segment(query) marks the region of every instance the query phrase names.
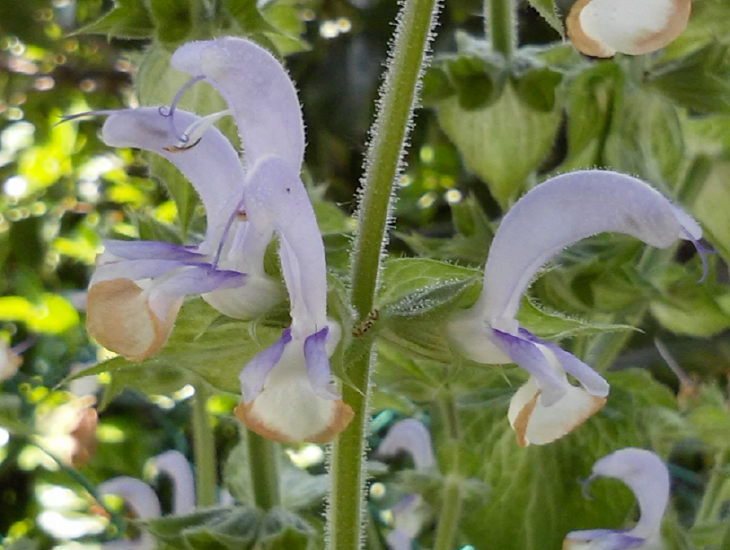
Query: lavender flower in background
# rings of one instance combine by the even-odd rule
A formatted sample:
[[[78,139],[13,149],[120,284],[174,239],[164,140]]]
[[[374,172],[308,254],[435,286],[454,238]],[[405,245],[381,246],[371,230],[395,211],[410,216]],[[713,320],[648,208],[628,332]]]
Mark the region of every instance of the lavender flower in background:
[[[179,451],[171,450],[153,457],[150,462],[157,474],[169,476],[172,482],[173,496],[172,511],[173,515],[184,515],[192,513],[195,509],[195,489],[192,469],[186,458]],[[126,505],[137,519],[144,520],[158,518],[162,515],[161,505],[159,499],[151,486],[139,479],[129,476],[120,476],[102,483],[97,489],[99,495],[115,494],[123,498]],[[139,537],[133,540],[122,540],[108,542],[102,545],[105,550],[151,550],[157,547],[157,543],[154,537],[145,529],[141,529]]]
[[[416,471],[423,471],[436,467],[430,434],[424,424],[414,419],[407,419],[396,423],[392,426],[378,448],[376,455],[382,458],[392,457],[402,452],[409,453],[412,457]],[[431,515],[431,511],[429,506],[419,494],[408,494],[392,508],[393,520],[393,528],[387,536],[386,541],[390,550],[410,550],[414,539],[419,535],[424,525]]]
[[[564,436],[603,407],[609,391],[608,383],[581,360],[557,346],[540,339],[521,327],[516,318],[522,296],[540,268],[562,249],[584,238],[603,232],[622,232],[659,248],[669,247],[678,239],[686,239],[696,243],[702,236],[701,228],[693,219],[648,185],[636,178],[610,171],[589,170],[565,174],[546,181],[522,197],[503,218],[493,241],[485,267],[482,293],[476,304],[453,315],[447,325],[448,333],[458,352],[473,361],[489,364],[516,363],[530,373],[530,379],[514,395],[510,404],[508,418],[516,433],[520,445],[547,444]],[[581,385],[573,386],[566,375],[574,377]]]
[[[666,466],[656,454],[646,450],[635,448],[625,448],[599,459],[594,465],[591,476],[586,480],[586,484],[599,477],[606,477],[620,480],[630,488],[637,499],[641,515],[635,527],[629,530],[623,529],[612,530],[606,529],[596,529],[570,532],[565,538],[562,550],[625,550],[629,549],[658,550],[662,548],[661,533],[661,522],[668,503],[670,488],[670,477]]]

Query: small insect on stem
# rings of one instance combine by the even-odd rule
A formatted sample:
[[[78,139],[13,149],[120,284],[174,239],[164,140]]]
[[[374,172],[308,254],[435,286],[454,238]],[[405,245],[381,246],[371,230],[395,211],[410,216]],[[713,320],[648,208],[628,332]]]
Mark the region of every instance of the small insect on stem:
[[[360,337],[364,335],[375,323],[379,317],[379,309],[373,309],[361,323],[357,326],[353,328],[352,333],[352,337]]]

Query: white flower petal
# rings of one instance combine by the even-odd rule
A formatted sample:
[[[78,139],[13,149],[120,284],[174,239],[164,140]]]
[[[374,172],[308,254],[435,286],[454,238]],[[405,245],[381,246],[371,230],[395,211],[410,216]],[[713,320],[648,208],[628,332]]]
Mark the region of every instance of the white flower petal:
[[[658,50],[675,40],[685,29],[691,11],[691,0],[643,0],[639,2],[632,0],[579,0],[572,6],[566,22],[568,34],[575,47],[586,54],[599,57],[610,57],[618,52],[634,55],[649,53]]]

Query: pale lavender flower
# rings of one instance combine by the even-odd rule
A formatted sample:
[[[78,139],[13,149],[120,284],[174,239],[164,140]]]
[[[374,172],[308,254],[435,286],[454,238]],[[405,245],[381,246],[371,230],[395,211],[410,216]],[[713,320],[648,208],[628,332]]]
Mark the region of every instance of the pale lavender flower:
[[[430,433],[424,424],[414,419],[407,419],[396,423],[392,426],[378,448],[376,455],[383,458],[391,457],[403,452],[411,454],[416,471],[428,470],[436,466]],[[386,541],[390,550],[410,550],[414,539],[418,536],[431,515],[431,508],[419,494],[409,494],[399,501],[391,511],[393,515],[393,528],[387,536]]]
[[[173,497],[172,514],[177,515],[184,515],[192,513],[195,509],[195,489],[192,469],[186,458],[179,451],[171,450],[154,457],[150,461],[159,474],[168,475],[172,481]],[[144,520],[159,518],[162,514],[159,498],[151,486],[139,479],[129,476],[119,476],[102,483],[97,489],[99,495],[113,494],[122,497],[127,507],[137,519]],[[103,544],[104,550],[151,550],[157,547],[157,543],[154,537],[145,529],[141,529],[140,535],[136,539],[128,540],[111,541]]]
[[[520,326],[516,318],[522,296],[540,268],[562,249],[584,238],[603,232],[622,232],[659,248],[669,247],[678,239],[686,239],[696,243],[702,236],[701,228],[692,218],[651,187],[636,178],[610,171],[588,170],[558,176],[539,185],[519,200],[504,217],[494,238],[485,267],[482,294],[474,306],[453,315],[448,323],[448,333],[458,352],[474,361],[489,364],[516,363],[530,373],[531,377],[516,393],[511,400],[508,416],[521,445],[550,443],[568,433],[604,406],[609,390],[608,383],[581,360],[557,346],[538,338]],[[567,375],[574,377],[580,385],[575,387],[568,380]]]
[[[340,327],[326,316],[327,281],[324,248],[312,206],[299,175],[304,154],[304,131],[301,111],[294,87],[280,63],[270,54],[252,42],[234,37],[185,44],[173,54],[171,65],[191,75],[191,81],[180,90],[169,108],[143,108],[112,113],[104,125],[103,138],[110,145],[142,148],[163,155],[186,175],[200,196],[206,210],[208,225],[204,241],[199,246],[177,246],[166,243],[107,241],[89,289],[87,327],[100,343],[134,360],[141,360],[160,350],[169,335],[185,294],[201,294],[211,305],[228,316],[247,319],[261,314],[283,297],[278,284],[264,272],[264,253],[275,233],[278,237],[284,282],[290,298],[292,323],[277,343],[257,355],[240,374],[244,401],[236,413],[250,428],[267,437],[281,441],[326,442],[347,425],[353,414],[332,387],[329,359],[339,341]],[[202,81],[215,87],[228,104],[228,110],[201,118],[176,108],[181,96],[189,87]],[[234,148],[212,124],[227,114],[235,117],[246,157],[243,165]]]
[[[669,473],[665,464],[656,454],[646,450],[635,448],[624,448],[604,457],[595,463],[591,476],[587,479],[586,484],[597,477],[606,477],[620,480],[632,490],[638,502],[641,516],[636,525],[631,530],[621,529],[614,530],[604,529],[596,529],[570,532],[565,538],[562,550],[626,550],[630,549],[657,550],[662,549],[661,532],[661,522],[668,503],[670,488]]]

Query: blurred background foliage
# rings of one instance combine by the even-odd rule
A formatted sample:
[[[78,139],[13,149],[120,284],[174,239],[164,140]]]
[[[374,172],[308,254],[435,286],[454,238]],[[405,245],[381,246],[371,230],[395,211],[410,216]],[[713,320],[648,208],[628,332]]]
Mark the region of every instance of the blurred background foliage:
[[[446,0],[440,24],[395,209],[396,219],[379,307],[381,314],[366,334],[382,341],[374,405],[373,448],[395,419],[415,415],[431,425],[442,471],[425,480],[397,473],[409,464],[373,467],[371,548],[381,548],[395,496],[417,489],[438,510],[441,488],[456,455],[473,483],[457,541],[465,548],[554,549],[569,529],[620,525],[634,514],[631,496],[613,486],[595,491],[596,504],[583,501],[575,478],[587,475],[595,458],[624,445],[649,446],[671,461],[676,500],[666,533],[673,548],[713,548],[725,528],[730,490],[725,462],[730,436],[727,384],[730,371],[730,293],[727,264],[730,259],[730,4],[723,0],[695,0],[689,30],[666,50],[647,56],[597,61],[582,56],[560,40],[560,19],[544,20],[529,2],[519,3],[520,51],[509,61],[491,51],[483,35],[482,4],[473,0]],[[117,474],[141,477],[147,458],[171,447],[190,455],[190,400],[201,379],[221,391],[209,403],[219,449],[225,457],[240,437],[231,417],[239,358],[257,349],[244,338],[213,356],[208,352],[242,328],[240,323],[218,324],[202,341],[190,342],[213,313],[197,299],[186,305],[168,349],[181,345],[188,357],[162,355],[138,366],[129,364],[90,342],[83,327],[84,291],[103,237],[190,241],[203,232],[204,216],[189,185],[165,164],[133,150],[111,150],[99,140],[100,119],[58,124],[66,114],[169,102],[184,79],[167,66],[172,50],[186,40],[231,34],[250,37],[285,58],[303,103],[308,143],[305,173],[325,237],[333,278],[346,273],[354,201],[397,6],[391,0],[117,0],[3,0],[0,4],[0,228],[0,334],[24,359],[18,374],[3,381],[0,402],[0,526],[4,549],[81,548],[113,536],[120,519],[93,514],[92,486]],[[642,177],[698,217],[712,249],[707,279],[701,285],[702,265],[691,246],[653,252],[622,236],[602,235],[570,248],[535,283],[520,315],[524,325],[542,336],[569,340],[569,349],[607,374],[614,389],[607,408],[568,438],[546,448],[519,449],[504,417],[507,401],[522,374],[474,367],[452,356],[436,321],[472,293],[500,216],[526,190],[553,174],[599,165]],[[88,464],[51,460],[44,449],[60,458],[65,440],[79,427],[47,416],[95,389],[100,382],[108,393],[97,431],[99,446]],[[305,445],[281,457],[307,474],[292,508],[317,529],[321,527],[323,456]],[[220,99],[202,88],[184,100],[203,114],[217,110]],[[321,544],[321,539],[283,528],[291,549]],[[60,385],[72,372],[112,358],[90,378]],[[222,466],[229,488],[235,487],[246,457],[235,455],[239,465]],[[455,436],[443,411],[455,406],[461,427]],[[168,537],[168,544],[198,547],[194,536],[184,540]],[[194,516],[184,528],[211,524],[210,517]],[[346,360],[334,368],[346,379]],[[434,534],[427,530],[422,541],[427,548]]]

